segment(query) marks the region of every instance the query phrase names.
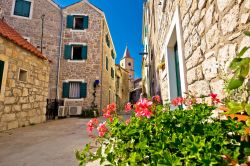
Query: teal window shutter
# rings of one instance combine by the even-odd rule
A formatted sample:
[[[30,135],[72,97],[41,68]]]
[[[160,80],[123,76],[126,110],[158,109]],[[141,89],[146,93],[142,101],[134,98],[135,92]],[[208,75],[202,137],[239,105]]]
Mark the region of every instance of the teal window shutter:
[[[88,29],[89,20],[89,16],[84,16],[83,22],[84,20],[83,27],[84,29]]]
[[[108,65],[109,67],[108,62],[108,57],[106,57],[106,69],[108,72]]]
[[[14,15],[22,16],[25,17],[29,17],[30,15],[31,2],[30,1],[22,0],[16,0],[15,3],[14,11]]]
[[[82,46],[82,59],[87,59],[87,46]]]
[[[67,59],[71,59],[72,47],[71,45],[65,45],[64,50],[64,58]]]
[[[63,82],[63,98],[69,98],[69,91],[70,87],[68,82]]]
[[[87,96],[87,83],[81,83],[80,88],[80,97],[82,98],[86,98]]]
[[[178,46],[176,42],[174,49],[175,57],[175,66],[176,76],[177,90],[177,95],[180,97],[182,97],[181,86],[180,72],[179,65],[179,59],[178,50]]]
[[[74,16],[70,15],[68,15],[67,18],[67,28],[73,28]]]
[[[1,91],[2,83],[3,79],[4,65],[4,61],[1,61],[0,59],[0,93]]]

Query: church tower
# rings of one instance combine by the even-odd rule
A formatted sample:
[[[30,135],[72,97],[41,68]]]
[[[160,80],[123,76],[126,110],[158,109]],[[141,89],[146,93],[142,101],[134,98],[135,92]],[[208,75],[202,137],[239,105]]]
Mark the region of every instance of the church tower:
[[[134,78],[134,60],[130,55],[130,53],[127,46],[126,47],[123,57],[120,62],[120,66],[125,69],[129,72],[130,90],[134,88],[133,86]]]

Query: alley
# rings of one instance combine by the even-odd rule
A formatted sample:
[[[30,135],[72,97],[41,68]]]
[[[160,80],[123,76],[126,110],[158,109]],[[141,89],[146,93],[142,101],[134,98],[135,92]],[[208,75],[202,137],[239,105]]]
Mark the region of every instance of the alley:
[[[52,121],[45,123],[17,129],[6,131],[0,133],[0,165],[3,166],[57,166],[73,166],[78,165],[74,155],[74,151],[77,149],[82,149],[83,146],[90,141],[90,140],[85,129],[85,125],[89,119],[69,118],[60,120]]]

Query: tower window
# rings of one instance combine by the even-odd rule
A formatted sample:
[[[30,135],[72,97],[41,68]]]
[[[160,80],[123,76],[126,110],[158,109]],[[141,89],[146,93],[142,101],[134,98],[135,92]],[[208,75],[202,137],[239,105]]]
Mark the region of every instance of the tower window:
[[[131,63],[129,61],[128,66],[131,66]]]

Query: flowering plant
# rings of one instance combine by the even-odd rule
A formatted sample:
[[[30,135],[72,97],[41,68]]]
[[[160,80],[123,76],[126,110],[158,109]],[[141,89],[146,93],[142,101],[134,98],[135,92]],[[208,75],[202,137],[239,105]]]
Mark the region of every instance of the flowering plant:
[[[240,141],[240,137],[243,133],[244,126],[243,123],[230,119],[225,120],[213,119],[212,123],[207,120],[211,118],[212,112],[216,107],[214,105],[210,106],[205,103],[198,103],[195,98],[177,98],[171,101],[172,107],[176,106],[174,111],[170,110],[170,105],[163,106],[159,101],[159,96],[151,98],[152,100],[141,98],[133,107],[131,103],[126,104],[124,110],[127,112],[131,111],[133,115],[129,118],[121,118],[116,114],[115,105],[109,105],[104,110],[104,117],[108,119],[98,125],[96,119],[92,119],[87,125],[87,129],[92,132],[94,126],[99,133],[95,141],[100,145],[96,152],[92,153],[88,143],[82,152],[77,151],[76,156],[79,161],[79,165],[85,165],[86,162],[90,162],[99,159],[100,165],[107,161],[111,165],[204,165],[225,165],[233,162],[240,163],[247,162],[246,156],[250,154],[244,149],[249,145],[245,142]],[[211,98],[215,103],[220,102],[216,95],[211,93]],[[186,109],[178,106],[185,105]]]

